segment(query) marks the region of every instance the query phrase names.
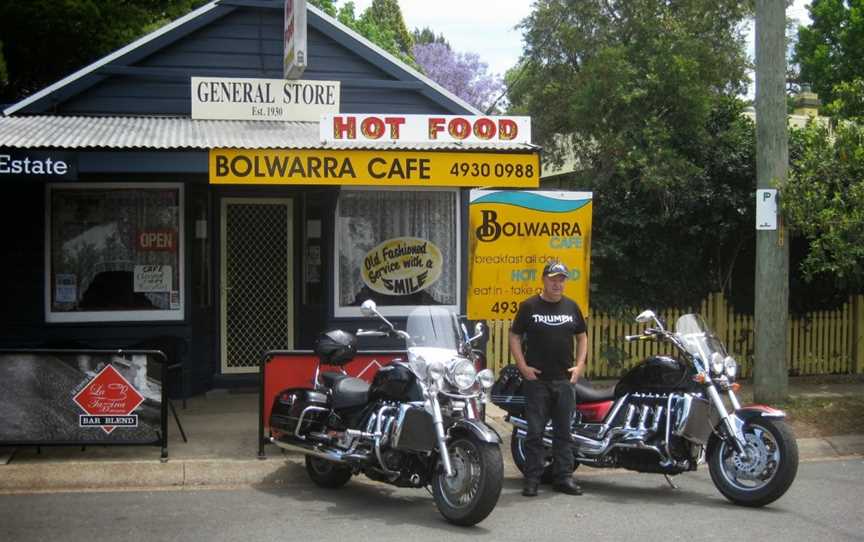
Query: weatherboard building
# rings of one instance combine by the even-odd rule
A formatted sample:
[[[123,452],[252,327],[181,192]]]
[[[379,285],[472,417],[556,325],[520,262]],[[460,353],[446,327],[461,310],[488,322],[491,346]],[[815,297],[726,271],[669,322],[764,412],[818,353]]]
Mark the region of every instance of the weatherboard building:
[[[0,221],[4,232],[0,347],[161,348],[182,368],[171,384],[173,393],[185,396],[252,380],[263,352],[274,349],[309,349],[320,330],[335,325],[350,328],[361,325],[359,303],[370,296],[397,321],[417,304],[438,304],[465,313],[467,193],[471,187],[537,187],[539,162],[526,119],[486,117],[466,103],[314,7],[306,10],[305,42],[286,53],[284,1],[216,0],[6,108],[0,118]],[[303,62],[301,78],[284,79],[298,69],[284,65],[291,55]]]

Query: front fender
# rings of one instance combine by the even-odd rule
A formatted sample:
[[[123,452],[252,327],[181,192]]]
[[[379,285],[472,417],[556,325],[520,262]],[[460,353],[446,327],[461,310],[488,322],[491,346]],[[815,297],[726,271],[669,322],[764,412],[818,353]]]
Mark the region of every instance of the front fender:
[[[787,416],[784,411],[760,404],[754,404],[745,406],[735,411],[735,415],[745,423],[752,419],[763,418],[783,419]]]
[[[762,418],[779,419],[783,419],[787,416],[784,411],[760,404],[743,406],[732,413],[732,421],[741,441],[741,445],[744,446],[743,435],[743,429],[750,421]],[[721,422],[715,429],[708,442],[707,451],[709,455],[712,453],[713,448],[717,446],[721,440],[729,439],[729,433],[724,423]]]
[[[447,432],[448,440],[459,436],[468,435],[474,436],[482,442],[493,444],[501,444],[502,440],[498,433],[492,428],[483,422],[478,420],[458,419],[449,428]]]

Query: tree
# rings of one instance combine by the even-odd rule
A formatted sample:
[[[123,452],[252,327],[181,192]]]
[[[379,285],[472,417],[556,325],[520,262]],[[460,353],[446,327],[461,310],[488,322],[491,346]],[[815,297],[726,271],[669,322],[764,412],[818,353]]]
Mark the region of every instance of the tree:
[[[864,78],[864,65],[861,61],[864,56],[864,3],[860,0],[813,0],[809,7],[811,22],[809,27],[799,26],[798,42],[795,49],[795,61],[799,64],[801,81],[810,84],[813,90],[826,102],[832,101],[836,98],[835,87],[839,83],[852,81],[857,78]]]
[[[147,32],[205,3],[206,0],[67,0],[60,2],[53,0],[31,0],[26,2],[2,0],[0,4],[0,39],[4,44],[5,62],[9,84],[0,91],[0,103],[13,102],[56,81],[87,64],[132,41]]]
[[[483,110],[490,105],[491,101],[500,94],[503,89],[503,82],[500,78],[488,73],[488,64],[480,60],[479,55],[472,53],[456,53],[445,43],[434,42],[415,45],[413,51],[415,59],[422,70],[433,80],[456,95],[477,108]]]
[[[724,286],[746,231],[752,236],[754,171],[752,130],[740,116],[742,104],[733,97],[744,89],[747,62],[740,22],[749,14],[745,4],[734,0],[694,0],[686,2],[582,0],[539,0],[531,16],[522,23],[525,47],[519,68],[509,73],[511,112],[531,114],[535,140],[544,147],[544,154],[559,166],[569,153],[580,170],[561,186],[593,189],[595,217],[592,249],[592,304],[608,308],[627,304],[679,306],[700,301],[709,290]]]
[[[412,34],[415,45],[437,43],[446,45],[449,49],[450,45],[443,34],[436,35],[433,30],[428,27],[424,27],[422,30],[415,28]]]
[[[839,122],[832,134],[827,125],[813,121],[801,130],[793,131],[793,152],[791,158],[791,173],[786,183],[781,186],[782,194],[781,202],[788,225],[808,241],[809,251],[800,266],[808,282],[823,276],[831,277],[839,287],[859,291],[864,285],[864,126],[857,122]]]
[[[399,51],[403,55],[410,58],[412,54],[414,43],[411,33],[407,30],[398,0],[373,0],[371,5],[364,13],[364,18],[367,17],[373,21],[381,28],[392,32]]]
[[[355,4],[350,1],[337,8],[337,0],[310,0],[311,3],[378,46],[410,65],[416,67],[410,46],[406,49],[404,43],[413,43],[413,39],[405,27],[397,0],[375,0],[372,5],[358,17],[355,12]]]

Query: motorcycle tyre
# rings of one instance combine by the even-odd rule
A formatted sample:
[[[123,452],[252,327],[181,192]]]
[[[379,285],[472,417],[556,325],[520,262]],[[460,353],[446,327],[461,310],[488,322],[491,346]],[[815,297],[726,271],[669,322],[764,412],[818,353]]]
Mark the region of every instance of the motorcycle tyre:
[[[449,503],[443,487],[447,477],[440,460],[432,479],[432,494],[437,507],[442,516],[450,523],[461,526],[472,526],[483,520],[491,513],[498,501],[503,483],[503,459],[499,444],[484,443],[472,436],[460,436],[448,443],[448,449],[454,469],[457,468],[453,450],[460,448],[475,455],[480,468],[479,487],[476,494],[470,503],[463,507],[454,507]]]
[[[308,455],[305,458],[305,464],[307,472],[311,480],[318,486],[330,489],[335,489],[343,486],[349,481],[352,476],[352,469],[331,461]]]
[[[794,436],[786,423],[780,420],[774,420],[762,418],[746,423],[742,430],[746,434],[751,425],[760,426],[770,433],[776,442],[780,453],[780,465],[772,480],[765,486],[754,491],[747,491],[736,488],[727,481],[721,470],[721,456],[722,442],[716,435],[712,435],[708,450],[708,463],[710,476],[716,487],[728,500],[737,505],[748,507],[762,507],[780,498],[788,489],[796,477],[798,465],[798,448]]]
[[[514,428],[510,440],[511,456],[515,465],[520,472],[524,475],[525,461],[524,449],[522,447],[524,444],[524,440],[518,438],[518,429]],[[548,463],[544,467],[540,482],[543,484],[550,484],[554,482],[554,470],[553,461],[550,459]],[[579,467],[579,463],[574,458],[573,467],[574,472]]]

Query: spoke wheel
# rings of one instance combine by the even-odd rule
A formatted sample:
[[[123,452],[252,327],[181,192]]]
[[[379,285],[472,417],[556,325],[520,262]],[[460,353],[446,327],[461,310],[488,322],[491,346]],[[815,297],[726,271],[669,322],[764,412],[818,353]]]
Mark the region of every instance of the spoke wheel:
[[[775,500],[784,494],[797,474],[798,456],[797,444],[786,424],[779,420],[759,419],[745,425],[742,431],[746,442],[744,453],[739,453],[731,439],[721,440],[715,436],[709,450],[709,466],[712,479],[718,488],[730,501],[747,506],[763,506]]]
[[[491,512],[498,500],[503,482],[503,462],[500,449],[497,444],[482,443],[472,437],[456,438],[448,447],[453,476],[448,477],[440,464],[433,479],[433,495],[440,512],[450,522],[459,525],[473,525],[483,520]]]

